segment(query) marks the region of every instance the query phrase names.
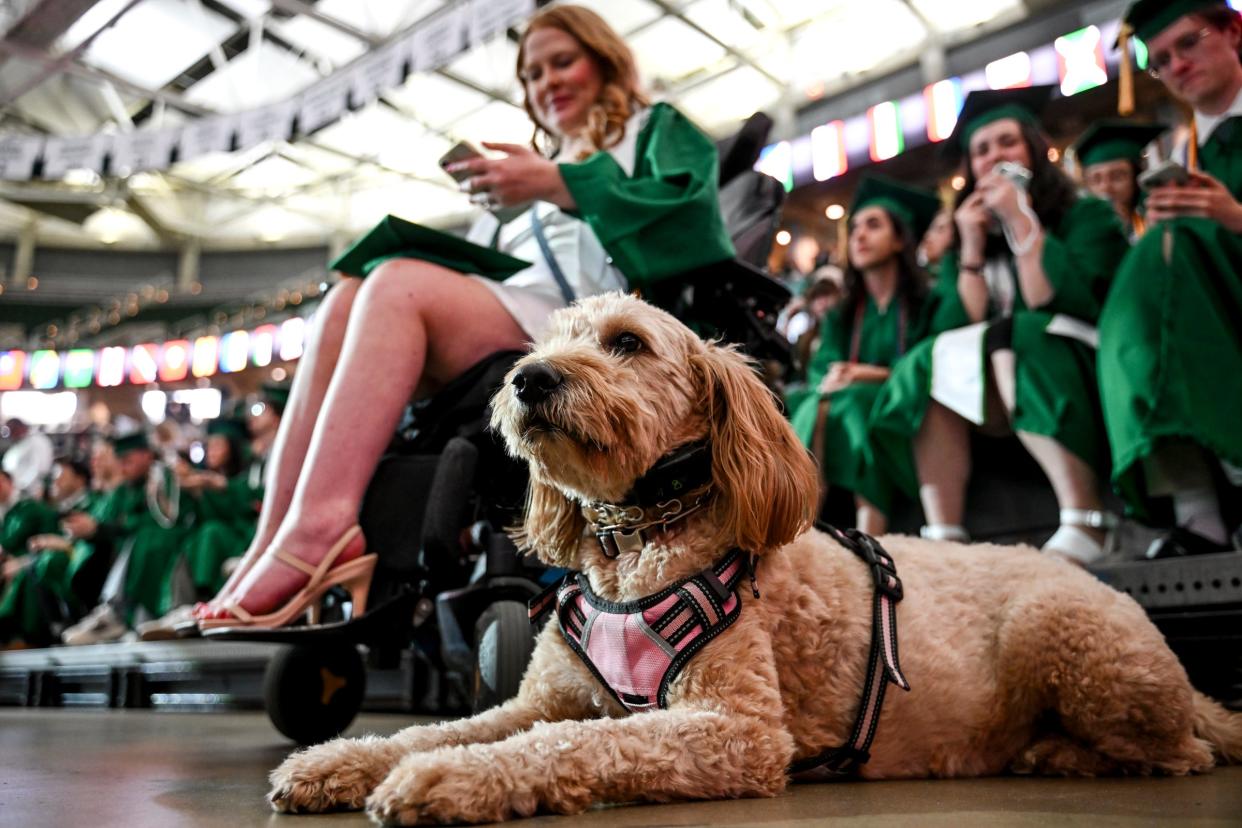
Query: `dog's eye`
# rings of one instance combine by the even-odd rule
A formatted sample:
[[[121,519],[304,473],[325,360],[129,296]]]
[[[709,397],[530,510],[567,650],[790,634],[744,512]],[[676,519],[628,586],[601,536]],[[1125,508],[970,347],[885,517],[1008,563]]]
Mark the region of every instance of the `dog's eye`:
[[[641,339],[635,334],[628,332],[623,332],[616,335],[611,342],[611,348],[615,353],[622,354],[629,354],[634,353],[642,349],[643,343]]]

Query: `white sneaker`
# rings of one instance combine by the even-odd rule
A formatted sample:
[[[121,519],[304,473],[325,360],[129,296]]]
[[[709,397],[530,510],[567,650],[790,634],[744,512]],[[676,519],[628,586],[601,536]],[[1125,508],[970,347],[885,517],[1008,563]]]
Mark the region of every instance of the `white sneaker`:
[[[187,603],[172,610],[160,618],[139,624],[136,629],[138,637],[143,641],[166,640],[180,637],[176,630],[177,625],[192,619],[193,605]]]
[[[118,618],[111,604],[101,604],[79,622],[66,629],[61,636],[64,644],[74,646],[116,641],[122,638],[129,628]]]

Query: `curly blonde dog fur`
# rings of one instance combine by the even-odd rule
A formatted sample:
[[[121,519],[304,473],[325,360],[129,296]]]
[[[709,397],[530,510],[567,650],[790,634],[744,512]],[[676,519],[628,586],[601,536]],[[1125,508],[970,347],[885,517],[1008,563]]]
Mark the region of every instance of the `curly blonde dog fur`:
[[[816,498],[816,470],[747,362],[732,350],[703,342],[672,317],[632,297],[615,294],[588,299],[556,316],[553,330],[515,369],[543,362],[564,380],[539,404],[525,405],[509,384],[495,397],[493,420],[513,453],[529,461],[532,485],[524,539],[546,562],[581,569],[599,596],[616,601],[634,600],[702,570],[734,545],[758,554],[759,600],[744,589],[739,620],[692,659],[669,688],[667,709],[628,715],[568,647],[555,623],[545,626],[516,699],[470,719],[407,729],[390,738],[341,739],[294,754],[273,772],[270,799],[277,811],[304,812],[363,808],[381,824],[487,822],[544,812],[575,814],[596,803],[773,796],[785,789],[789,764],[847,741],[859,704],[871,634],[872,579],[856,556],[809,526]],[[903,666],[913,691],[889,693],[863,778],[960,777],[1010,772],[1069,775],[1194,773],[1242,756],[1242,718],[1193,690],[1182,667],[1138,605],[1074,566],[1028,548],[954,544],[891,535],[883,539],[906,586],[898,614]],[[653,538],[642,550],[607,559],[585,528],[579,507],[584,501],[620,501],[637,478],[669,451],[707,436],[712,446],[714,492],[710,506]]]

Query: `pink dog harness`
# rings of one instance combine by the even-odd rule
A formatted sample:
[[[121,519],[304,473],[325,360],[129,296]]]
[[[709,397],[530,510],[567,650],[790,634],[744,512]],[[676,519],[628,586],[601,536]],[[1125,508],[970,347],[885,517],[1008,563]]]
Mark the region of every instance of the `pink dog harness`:
[[[632,602],[612,603],[594,594],[582,573],[569,573],[530,602],[529,613],[533,624],[555,610],[564,639],[606,689],[631,713],[667,707],[667,689],[692,656],[736,621],[742,608],[736,589],[753,559],[735,548],[712,566],[653,595]],[[872,537],[852,529],[843,531],[823,523],[816,525],[866,562],[875,582],[872,644],[860,708],[848,743],[794,763],[789,770],[796,781],[818,781],[850,775],[869,759],[869,749],[877,727],[888,681],[910,690],[898,661],[895,606],[904,593],[892,559]],[[750,570],[755,598],[759,596]]]
[[[743,552],[734,549],[712,566],[653,595],[625,603],[610,602],[594,594],[582,573],[571,573],[530,603],[530,616],[536,622],[555,607],[562,635],[588,668],[627,710],[634,712],[666,707],[667,688],[693,655],[736,621],[739,615],[741,602],[734,590],[746,572]]]

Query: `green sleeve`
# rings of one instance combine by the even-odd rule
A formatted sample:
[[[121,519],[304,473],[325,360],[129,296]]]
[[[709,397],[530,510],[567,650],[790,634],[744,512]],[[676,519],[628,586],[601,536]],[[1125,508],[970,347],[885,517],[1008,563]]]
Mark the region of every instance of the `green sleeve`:
[[[637,138],[633,174],[628,176],[609,152],[599,152],[582,162],[559,164],[561,175],[576,204],[575,213],[590,226],[609,255],[635,288],[735,256],[719,210],[717,181],[718,173],[715,145],[677,110],[665,104],[655,104]]]
[[[971,321],[961,301],[957,287],[959,275],[958,264],[958,253],[950,250],[942,259],[940,266],[940,274],[929,300],[931,307],[929,311],[928,334],[934,334],[968,325]]]
[[[11,556],[26,554],[26,545],[30,538],[40,534],[54,533],[58,531],[58,516],[54,509],[40,501],[26,500],[17,503],[6,513],[0,527],[0,549]]]
[[[1123,227],[1113,208],[1103,200],[1092,197],[1082,197],[1070,208],[1056,229],[1045,234],[1042,262],[1045,274],[1054,291],[1054,297],[1040,309],[1055,313],[1063,313],[1088,321],[1096,320],[1116,269],[1129,248]]]
[[[849,333],[849,325],[844,321],[840,308],[835,308],[823,317],[820,327],[820,334],[816,350],[808,364],[807,373],[807,387],[817,388],[833,362],[844,361],[846,357],[846,343]]]

